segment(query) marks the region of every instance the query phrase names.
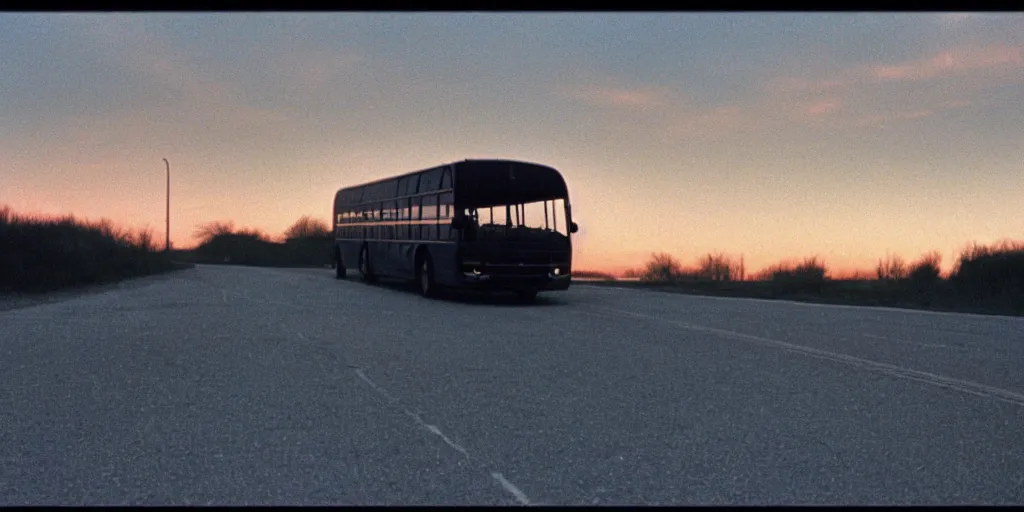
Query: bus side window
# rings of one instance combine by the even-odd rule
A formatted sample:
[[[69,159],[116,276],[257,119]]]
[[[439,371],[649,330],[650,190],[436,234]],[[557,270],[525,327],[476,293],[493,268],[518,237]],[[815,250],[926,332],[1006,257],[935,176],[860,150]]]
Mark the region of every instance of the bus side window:
[[[445,168],[442,175],[439,188],[442,190],[452,188],[451,172],[450,168]]]
[[[413,240],[420,240],[420,225],[417,223],[420,219],[420,204],[421,198],[417,197],[413,197],[411,200],[411,222],[410,231],[411,229],[410,238]]]
[[[437,220],[438,216],[437,195],[422,196],[422,208],[421,212],[423,221],[430,221],[421,223],[421,237],[425,240],[437,240]]]
[[[395,222],[399,220],[398,211],[398,201],[392,201],[389,206],[390,212],[391,221],[388,228],[388,239],[393,240],[397,239],[398,230],[398,226]]]
[[[410,177],[407,183],[407,187],[405,191],[405,195],[413,195],[417,193],[419,183],[420,179],[420,174],[417,174]]]
[[[420,193],[437,191],[439,187],[441,179],[441,169],[432,169],[422,173],[419,185],[419,191]]]
[[[451,237],[451,229],[450,225],[453,211],[452,198],[452,193],[444,193],[439,195],[439,201],[438,199],[439,209],[438,238],[441,240],[449,240]]]
[[[399,204],[398,219],[400,221],[398,228],[397,238],[401,240],[409,240],[409,228],[408,224],[409,218],[409,207],[410,201],[408,198],[400,200]]]

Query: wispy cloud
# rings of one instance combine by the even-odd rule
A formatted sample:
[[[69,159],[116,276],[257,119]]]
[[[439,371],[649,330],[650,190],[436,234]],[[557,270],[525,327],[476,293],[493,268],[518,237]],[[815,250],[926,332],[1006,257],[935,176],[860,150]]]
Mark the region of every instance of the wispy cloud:
[[[586,85],[567,88],[567,93],[571,98],[594,105],[625,108],[644,109],[664,105],[667,101],[667,91],[661,88],[649,87],[617,87],[594,85]]]
[[[821,93],[842,90],[893,81],[917,81],[970,72],[997,71],[1013,71],[1020,77],[1024,77],[1024,47],[1011,45],[995,44],[984,46],[961,46],[951,48],[915,59],[896,63],[874,63],[837,70],[827,76],[811,77],[796,77],[784,76],[771,78],[765,84],[765,91],[777,94],[808,93]]]
[[[950,49],[929,57],[893,65],[872,65],[869,72],[878,80],[884,81],[901,80],[922,80],[944,75],[974,71],[1007,68],[1020,68],[1024,61],[1024,47],[1005,45],[992,45],[981,47],[971,47]]]
[[[779,76],[768,79],[764,85],[768,109],[784,109],[792,113],[789,119],[816,124],[827,118],[857,126],[881,126],[888,122],[929,118],[942,111],[961,109],[977,104],[975,96],[992,87],[1011,82],[1024,82],[1024,47],[1004,44],[986,45],[960,45],[909,60],[887,63],[877,62],[840,69],[823,76]],[[956,80],[954,87],[932,87],[928,85],[935,80]],[[906,99],[898,110],[892,110],[894,94]]]
[[[832,113],[840,109],[842,105],[841,101],[837,99],[824,99],[822,100],[814,101],[805,107],[804,112],[811,116],[820,116]]]

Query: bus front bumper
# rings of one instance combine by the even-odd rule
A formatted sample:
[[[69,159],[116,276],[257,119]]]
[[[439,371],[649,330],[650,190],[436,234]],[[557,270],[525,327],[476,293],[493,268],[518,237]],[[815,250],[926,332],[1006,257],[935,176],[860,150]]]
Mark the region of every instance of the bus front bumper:
[[[484,290],[536,290],[540,291],[551,290],[567,290],[571,282],[571,274],[557,275],[550,272],[546,274],[534,275],[477,274],[465,272],[463,276],[463,284],[472,288]]]

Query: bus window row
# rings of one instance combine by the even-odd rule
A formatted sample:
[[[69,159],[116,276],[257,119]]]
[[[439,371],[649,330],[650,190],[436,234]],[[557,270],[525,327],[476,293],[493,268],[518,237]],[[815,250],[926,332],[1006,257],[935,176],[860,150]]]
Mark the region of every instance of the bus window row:
[[[336,237],[343,239],[397,240],[428,241],[443,241],[454,240],[455,233],[447,222],[438,224],[389,224],[369,226],[365,225],[339,225],[336,229]]]
[[[339,224],[360,223],[380,221],[411,221],[445,219],[450,219],[454,212],[451,203],[451,193],[446,193],[438,196],[427,196],[398,200],[386,201],[372,206],[366,205],[338,213],[335,222]]]

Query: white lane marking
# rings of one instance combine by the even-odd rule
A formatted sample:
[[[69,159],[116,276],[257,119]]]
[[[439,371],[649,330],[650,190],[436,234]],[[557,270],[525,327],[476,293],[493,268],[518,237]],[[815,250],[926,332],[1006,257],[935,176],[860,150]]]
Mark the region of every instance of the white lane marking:
[[[390,401],[395,402],[395,400],[382,388],[378,386],[369,379],[361,369],[354,369],[355,372],[359,378],[368,384],[376,391]]]
[[[221,290],[222,294],[222,301],[226,303],[228,300],[227,295],[227,291],[224,289]]]
[[[638,294],[654,292],[667,293],[686,297],[724,301],[747,301],[771,304],[782,304],[809,307],[844,309],[853,309],[865,311],[872,311],[894,313],[912,313],[926,315],[936,315],[969,317],[990,320],[1007,320],[1015,322],[1024,322],[1024,317],[1007,315],[999,315],[959,312],[951,312],[909,308],[853,305],[809,302],[781,299],[766,299],[751,297],[731,297],[667,291],[654,288],[641,288],[605,286],[579,283],[583,286],[593,289],[604,289],[633,292]]]
[[[1024,394],[971,381],[942,376],[927,372],[905,368],[894,365],[804,346],[758,336],[720,329],[690,324],[649,315],[616,309],[593,306],[594,308],[611,313],[659,321],[687,329],[767,345],[802,354],[866,369],[905,379],[926,383],[934,386],[957,390],[965,393],[1003,401],[1020,406],[1024,406]]]
[[[419,415],[409,410],[400,404],[398,400],[389,394],[382,388],[372,381],[362,369],[353,369],[358,377],[387,399],[394,405],[402,409],[403,413],[410,417],[419,425],[433,434],[439,437],[447,444],[454,449],[462,454],[468,459],[472,459],[467,450],[455,443],[444,434],[437,426],[426,423]],[[512,494],[519,502],[525,505],[530,505],[530,501],[524,493],[517,487],[506,479],[499,472],[491,472],[492,478],[499,482],[505,490]]]
[[[469,459],[469,454],[464,448],[454,442],[443,433],[437,426],[426,423],[418,414],[411,411],[399,404],[397,399],[388,394],[384,389],[378,386],[369,379],[361,369],[355,369],[356,374],[365,382],[375,389],[379,393],[395,405],[400,407],[405,414],[411,418],[420,426],[441,438],[448,445]]]
[[[406,411],[407,414],[411,416],[414,420],[429,431],[440,437],[444,442],[457,451],[463,454],[466,458],[470,457],[468,452],[462,447],[452,441],[437,427],[433,425],[425,423],[417,414]]]
[[[870,338],[890,341],[920,346],[924,347],[945,348],[949,348],[948,345],[939,344],[923,343],[904,340],[867,333],[862,333],[862,336]]]
[[[528,506],[531,504],[529,499],[523,492],[510,482],[499,472],[492,472],[490,476],[496,480],[522,504]]]

